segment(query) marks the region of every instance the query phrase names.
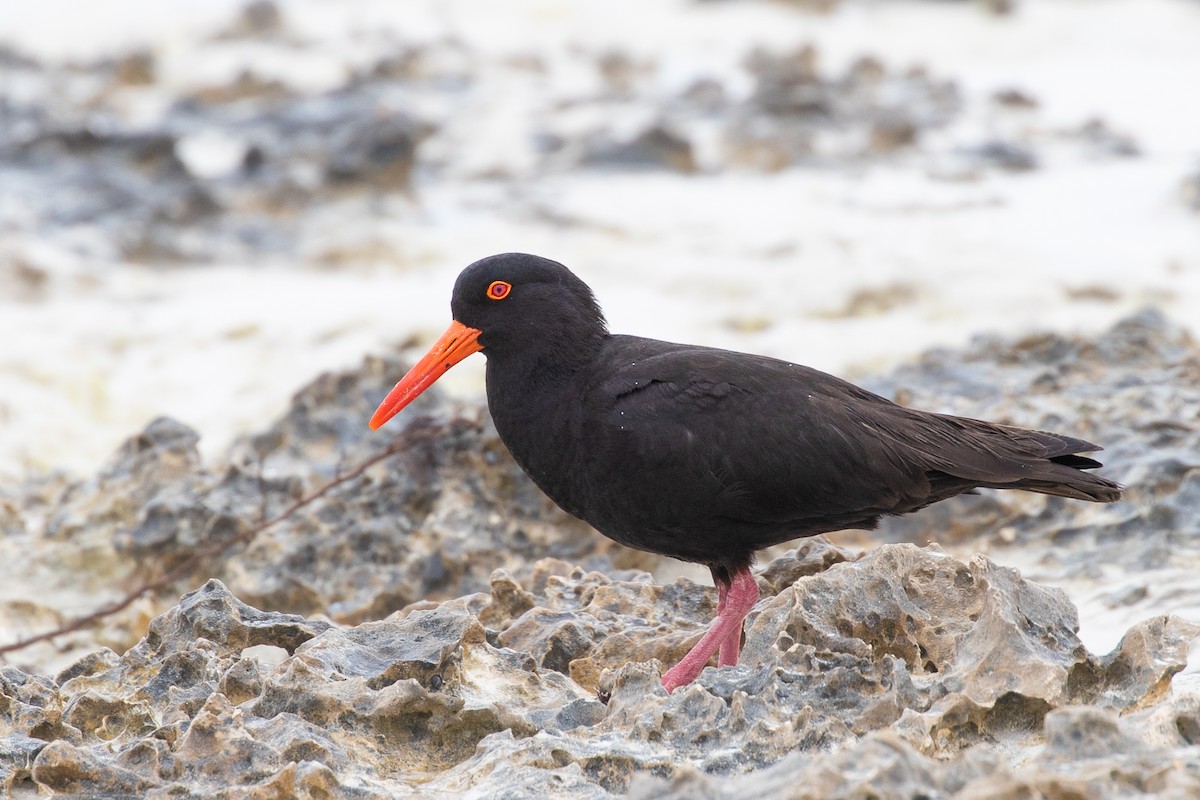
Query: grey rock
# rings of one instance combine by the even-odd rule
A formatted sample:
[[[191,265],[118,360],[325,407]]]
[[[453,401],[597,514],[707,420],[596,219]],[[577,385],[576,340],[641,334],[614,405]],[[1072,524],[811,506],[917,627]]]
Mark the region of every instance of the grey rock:
[[[916,145],[922,132],[943,126],[957,116],[962,102],[953,82],[932,80],[922,70],[890,71],[875,58],[861,58],[840,76],[828,75],[820,69],[818,49],[807,44],[789,53],[775,53],[757,49],[746,58],[746,67],[756,81],[752,96],[735,111],[726,134],[728,161],[731,165],[776,170],[798,163],[819,163],[884,155]]]
[[[410,198],[420,146],[434,127],[410,113],[410,95],[386,74],[355,74],[334,90],[303,92],[247,69],[224,84],[201,86],[185,97],[165,96],[166,110],[149,120],[129,122],[124,103],[125,94],[155,84],[156,52],[140,50],[92,65],[48,64],[19,59],[13,66],[27,90],[0,88],[7,124],[0,129],[0,173],[11,201],[21,205],[31,228],[46,236],[67,235],[80,226],[96,226],[104,237],[80,242],[90,257],[162,264],[259,259],[267,252],[294,259],[307,232],[295,213],[299,207],[317,213],[325,206],[358,196],[370,212],[380,198],[395,195]],[[286,21],[274,2],[250,2],[220,39],[253,39],[259,45],[288,53],[306,46],[287,34]],[[197,165],[187,158],[189,140],[199,131],[220,139],[232,154],[223,168]]]
[[[604,133],[599,134],[594,140],[587,142],[581,160],[582,165],[592,167],[606,167],[614,169],[641,169],[660,168],[685,173],[696,172],[697,166],[691,143],[677,133],[660,124],[649,127],[627,141],[613,141]]]
[[[994,140],[964,151],[965,155],[973,161],[1009,172],[1027,172],[1037,169],[1039,165],[1037,155],[1028,147],[1009,141]]]
[[[127,441],[94,479],[69,484],[47,479],[7,494],[22,542],[34,543],[67,580],[113,581],[133,556],[149,571],[181,563],[197,547],[254,526],[390,441],[397,454],[206,564],[189,579],[200,587],[176,601],[165,593],[145,602],[163,609],[147,626],[131,610],[67,641],[76,658],[50,678],[10,664],[0,670],[0,769],[10,790],[165,797],[261,797],[608,797],[858,797],[1193,796],[1199,787],[1200,698],[1191,676],[1178,680],[1200,626],[1160,612],[1131,627],[1110,654],[1090,654],[1078,638],[1079,615],[1064,593],[1001,565],[1007,550],[1045,541],[1049,574],[1092,574],[1106,564],[1119,564],[1125,585],[1145,585],[1164,568],[1186,573],[1197,493],[1196,346],[1158,314],[1144,312],[1093,340],[1046,336],[1011,342],[982,338],[963,353],[936,351],[873,386],[929,407],[960,396],[990,417],[1060,429],[1065,418],[1084,421],[1077,434],[1112,444],[1110,471],[1130,485],[1130,501],[1100,510],[986,494],[889,522],[879,536],[893,541],[861,555],[817,537],[769,561],[757,577],[764,598],[749,618],[739,667],[705,670],[696,682],[667,696],[660,671],[700,637],[715,608],[715,591],[685,579],[657,584],[610,544],[550,507],[513,465],[478,412],[429,396],[390,439],[375,441],[360,424],[401,365],[370,359],[358,370],[318,377],[270,429],[240,442],[220,470],[199,463],[194,431],[162,419]],[[1189,582],[1123,599],[1129,609],[1163,596],[1195,604]],[[904,542],[938,538],[970,558]],[[107,650],[132,630],[146,631],[140,640]],[[264,646],[282,657],[278,664],[260,657]],[[1185,380],[1158,381],[1155,369]]]
[[[1197,168],[1183,178],[1180,183],[1179,190],[1180,201],[1188,208],[1193,211],[1200,211],[1200,168]]]

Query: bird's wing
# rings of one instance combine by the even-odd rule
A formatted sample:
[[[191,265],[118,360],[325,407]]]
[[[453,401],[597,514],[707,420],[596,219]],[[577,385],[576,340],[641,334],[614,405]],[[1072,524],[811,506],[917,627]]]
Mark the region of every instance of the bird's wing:
[[[585,416],[600,428],[590,434],[600,444],[600,455],[619,463],[638,464],[658,486],[690,486],[693,503],[711,496],[723,515],[769,525],[791,522],[802,526],[805,513],[849,520],[904,509],[929,491],[926,469],[907,445],[880,434],[878,413],[899,407],[864,390],[813,369],[773,359],[712,349],[678,345],[656,350],[648,344],[631,348],[627,357],[606,374],[604,382],[586,402],[595,405]]]

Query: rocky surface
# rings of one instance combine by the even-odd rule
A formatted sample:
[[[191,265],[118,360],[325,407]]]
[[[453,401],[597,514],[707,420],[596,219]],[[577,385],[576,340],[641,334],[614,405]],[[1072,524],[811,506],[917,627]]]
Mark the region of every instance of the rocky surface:
[[[444,324],[445,278],[501,240],[587,266],[628,309],[651,298],[673,335],[795,357],[797,341],[840,363],[868,364],[976,329],[1088,328],[1150,301],[1195,325],[1197,176],[1186,103],[1194,67],[1189,6],[1124,2],[1080,11],[1071,3],[881,4],[844,0],[644,6],[637,31],[598,2],[571,18],[537,2],[483,16],[486,4],[288,4],[257,0],[206,32],[193,28],[93,57],[68,58],[0,44],[0,319],[9,347],[0,361],[0,444],[37,445],[0,460],[0,647],[91,611],[175,569],[180,576],[94,625],[0,656],[0,785],[7,796],[426,798],[1060,798],[1200,795],[1200,682],[1188,660],[1200,613],[1200,348],[1159,311],[1145,311],[1096,336],[983,336],[962,349],[935,350],[865,384],[908,405],[1067,432],[1104,444],[1105,473],[1128,485],[1128,500],[1108,507],[1005,492],[959,498],[865,532],[815,538],[763,554],[756,572],[763,598],[747,622],[744,661],[666,696],[658,676],[700,636],[716,605],[706,574],[614,545],[552,507],[510,461],[481,407],[430,393],[377,434],[364,421],[406,365],[393,354],[311,380],[277,421],[263,428],[254,402],[297,380],[279,362],[348,364],[383,340]],[[207,418],[192,404],[135,432],[87,479],[45,470],[95,446],[90,427],[133,431],[184,395],[217,410]],[[391,446],[395,452],[359,474],[355,466]]]
[[[1094,340],[1035,334],[1015,342],[980,336],[966,352],[933,351],[885,379],[867,382],[875,390],[919,407],[1054,430],[1065,430],[1104,445],[1105,473],[1127,486],[1127,501],[1109,506],[1081,506],[1049,498],[995,493],[965,498],[956,507],[937,505],[917,516],[889,519],[880,532],[890,541],[941,542],[961,553],[983,551],[1001,562],[1020,565],[1027,575],[1069,586],[1077,602],[1122,612],[1123,620],[1133,620],[1164,607],[1182,608],[1196,616],[1200,610],[1200,596],[1191,578],[1200,567],[1200,393],[1200,359],[1194,339],[1152,310],[1124,320]]]
[[[102,625],[11,655],[0,673],[0,776],[8,793],[164,797],[283,797],[866,797],[1193,796],[1200,788],[1200,689],[1184,667],[1200,626],[1170,612],[1200,607],[1194,582],[1166,578],[1196,569],[1200,348],[1156,313],[1146,311],[1093,340],[1044,335],[1011,342],[983,337],[964,352],[934,351],[872,385],[913,404],[1074,432],[1107,444],[1108,473],[1129,484],[1129,501],[1108,508],[998,492],[957,499],[889,523],[877,536],[888,543],[860,553],[818,537],[765,561],[758,578],[764,598],[748,619],[740,666],[710,671],[669,697],[659,684],[662,666],[683,654],[713,615],[715,591],[685,578],[661,583],[647,573],[659,560],[618,548],[551,507],[512,465],[479,410],[425,397],[400,419],[394,440],[361,424],[403,365],[392,359],[368,359],[359,370],[322,376],[297,394],[290,412],[267,430],[240,441],[220,468],[200,463],[194,431],[164,418],[133,436],[89,482],[44,477],[6,495],[0,549],[6,568],[37,570],[84,608],[180,563],[198,548],[252,528],[392,441],[398,453]],[[1138,616],[1107,654],[1090,653],[1079,637],[1079,615],[1067,594],[1004,565],[1025,551],[1042,554],[1032,566],[1070,581],[1081,574],[1109,574],[1111,601]],[[0,605],[1,629],[12,635],[46,628],[71,611],[48,596]],[[904,542],[938,540],[954,552]]]

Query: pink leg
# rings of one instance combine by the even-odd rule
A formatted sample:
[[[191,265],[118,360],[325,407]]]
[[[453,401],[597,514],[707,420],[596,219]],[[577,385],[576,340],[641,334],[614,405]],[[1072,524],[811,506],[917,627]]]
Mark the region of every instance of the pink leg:
[[[735,666],[738,660],[740,649],[742,631],[740,625],[731,630],[729,637],[720,643],[718,654],[718,666]],[[717,617],[721,617],[727,604],[727,597],[730,586],[727,582],[714,578],[714,582],[718,591]]]
[[[702,638],[680,661],[663,675],[663,686],[669,692],[694,680],[704,668],[713,654],[720,650],[719,664],[723,666],[735,663],[738,655],[743,620],[760,597],[758,588],[748,568],[743,568],[733,574],[725,593],[718,581],[718,616]],[[727,664],[726,657],[733,658]]]
[[[720,644],[718,654],[718,666],[736,666],[740,656],[740,649],[742,634],[742,627],[740,624],[732,629],[727,639]]]

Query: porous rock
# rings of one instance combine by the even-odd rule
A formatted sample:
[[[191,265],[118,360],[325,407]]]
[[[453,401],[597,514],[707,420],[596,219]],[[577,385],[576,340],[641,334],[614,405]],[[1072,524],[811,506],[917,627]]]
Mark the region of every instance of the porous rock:
[[[12,631],[62,613],[53,605],[83,589],[95,602],[113,599],[132,581],[185,565],[200,551],[213,551],[158,600],[157,609],[143,602],[108,620],[104,644],[130,646],[170,596],[209,574],[222,574],[240,598],[259,606],[308,615],[320,613],[342,622],[378,619],[418,601],[447,599],[489,589],[493,570],[506,569],[519,578],[530,578],[535,561],[548,554],[602,567],[615,547],[554,507],[516,467],[479,409],[451,405],[434,394],[421,399],[393,431],[372,435],[363,422],[407,365],[397,359],[369,358],[360,369],[322,375],[298,393],[288,413],[263,432],[236,443],[225,466],[215,469],[200,463],[197,434],[173,419],[158,419],[123,444],[96,477],[26,501],[39,512],[21,516],[16,534],[0,542],[16,558],[34,558],[47,586],[63,590],[0,605],[0,620],[13,619]],[[390,445],[395,452],[376,466],[325,493],[319,501],[285,514],[304,495]],[[87,651],[81,646],[49,656],[54,669]],[[261,529],[245,546],[219,551],[220,544]]]
[[[468,596],[349,627],[251,608],[213,579],[152,623],[145,638],[121,657],[109,652],[86,657],[51,681],[8,668],[4,675],[5,756],[14,780],[61,792],[139,793],[148,796],[221,796],[225,786],[240,785],[261,796],[284,787],[338,797],[461,792],[486,780],[497,796],[538,785],[552,797],[603,797],[607,792],[680,796],[849,796],[873,784],[953,792],[985,778],[1027,787],[1089,785],[1104,758],[1117,759],[1130,787],[1190,786],[1199,779],[1188,759],[1173,755],[1198,729],[1196,695],[1174,695],[1166,688],[1199,628],[1174,618],[1143,623],[1108,657],[1091,656],[1074,637],[1075,611],[1061,592],[1035,585],[981,557],[966,564],[934,549],[892,544],[799,579],[760,605],[747,629],[744,661],[739,667],[704,671],[696,682],[668,696],[660,685],[662,661],[632,655],[662,635],[654,626],[631,624],[657,601],[672,622],[695,634],[706,624],[711,599],[681,580],[659,592],[643,578],[601,581],[593,572],[545,578],[541,594],[520,587],[534,607],[497,629],[484,627],[485,610],[514,591],[514,580],[498,575],[499,596]],[[565,674],[498,640],[520,641],[525,617],[537,609],[576,619],[583,652],[598,651],[620,631],[631,647],[626,662],[601,673],[599,700]],[[1042,771],[1031,774],[1002,757],[1008,747],[1041,743]],[[245,649],[265,644],[291,654],[275,667],[258,666],[247,680]],[[685,604],[671,590],[700,594],[705,602]],[[787,794],[788,786],[804,786],[808,794]]]
[[[1200,563],[1192,542],[1200,531],[1200,461],[1200,349],[1187,332],[1156,310],[1148,309],[1127,318],[1093,339],[1039,333],[1011,341],[989,336],[978,336],[964,352],[933,350],[889,376],[865,381],[870,389],[910,405],[1061,432],[1104,444],[1105,474],[1126,486],[1126,502],[1100,506],[1020,493],[987,493],[933,506],[915,515],[885,519],[875,536],[890,541],[939,542],[970,550],[986,550],[1002,562],[1009,552],[1017,556],[1032,543],[1051,541],[1054,547],[1040,550],[1038,567],[1055,576],[1098,575],[1109,566],[1132,578],[1151,569],[1195,570]],[[1160,598],[1152,587],[1140,600],[1130,599],[1129,606],[1150,610]],[[1181,583],[1180,605],[1197,590]]]
[[[1107,508],[999,494],[957,499],[883,526],[885,544],[862,555],[818,537],[776,556],[757,575],[763,598],[747,620],[743,659],[737,668],[709,669],[670,696],[660,687],[661,670],[693,645],[715,612],[715,591],[684,579],[657,583],[645,572],[618,567],[620,551],[552,508],[512,464],[478,412],[429,396],[383,441],[370,440],[360,424],[404,365],[371,359],[356,371],[323,376],[300,392],[290,412],[265,432],[238,443],[222,470],[199,463],[194,432],[170,420],[158,420],[128,442],[95,479],[67,486],[47,480],[10,495],[12,528],[0,545],[53,560],[47,574],[101,588],[134,557],[152,575],[275,514],[389,442],[396,453],[181,579],[200,587],[176,602],[164,591],[96,634],[74,633],[53,679],[33,665],[62,659],[26,651],[32,663],[0,669],[0,769],[7,790],[158,797],[289,796],[670,797],[961,797],[1092,796],[1114,785],[1122,792],[1188,797],[1200,781],[1192,751],[1200,739],[1200,700],[1190,677],[1178,680],[1198,627],[1153,605],[1164,590],[1188,602],[1189,582],[1161,586],[1158,575],[1188,574],[1195,489],[1197,347],[1163,318],[1147,312],[1092,340],[1057,337],[978,341],[964,353],[934,352],[874,386],[928,407],[959,397],[997,419],[1059,430],[1066,419],[1083,421],[1076,434],[1111,444],[1111,473],[1130,485],[1130,501]],[[1119,607],[1148,611],[1106,655],[1089,653],[1078,637],[1078,614],[1064,593],[1002,564],[1038,539],[1055,542],[1040,567],[1068,577],[1112,564],[1148,588]],[[939,537],[956,553],[904,543]]]

